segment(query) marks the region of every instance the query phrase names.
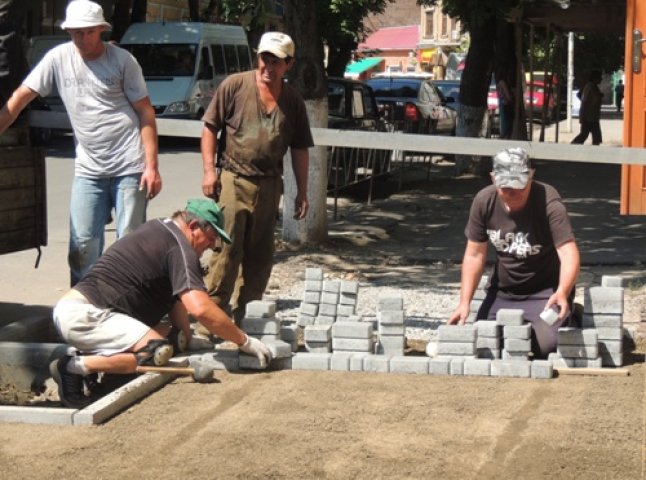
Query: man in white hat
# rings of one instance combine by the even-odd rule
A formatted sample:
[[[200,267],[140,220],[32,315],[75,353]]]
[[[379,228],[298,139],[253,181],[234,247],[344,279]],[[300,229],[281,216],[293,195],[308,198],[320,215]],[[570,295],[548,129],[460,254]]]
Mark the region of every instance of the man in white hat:
[[[469,315],[471,302],[485,267],[488,241],[494,247],[496,255],[495,265],[486,288],[487,292],[477,314],[477,319],[495,319],[497,311],[504,308],[523,309],[524,319],[532,326],[532,349],[535,356],[543,358],[556,349],[558,327],[566,326],[571,314],[575,283],[580,267],[580,257],[566,209],[558,193],[552,186],[533,180],[535,169],[525,150],[517,147],[499,151],[493,158],[492,185],[481,190],[473,200],[466,229],[467,244],[462,264],[461,288],[459,305],[448,321],[449,324],[464,324]],[[558,311],[558,318],[545,320],[540,315],[549,308]]]
[[[101,6],[88,0],[74,0],[68,4],[65,20],[60,27],[70,34],[72,41],[51,49],[14,92],[0,112],[0,134],[6,130],[26,106],[39,95],[45,96],[56,86],[65,106],[71,122],[76,142],[75,176],[71,192],[69,261],[72,286],[76,284],[97,260],[103,251],[105,225],[115,208],[117,238],[127,234],[145,221],[147,200],[155,197],[161,191],[161,180],[158,169],[157,133],[154,110],[150,102],[140,66],[131,54],[120,48],[102,41],[101,34],[111,27],[105,20]]]
[[[224,245],[221,254],[212,257],[206,279],[211,297],[222,308],[228,308],[239,275],[237,300],[233,313],[236,320],[240,320],[249,301],[261,299],[273,267],[274,233],[282,189],[283,157],[289,148],[297,186],[294,208],[296,220],[305,218],[308,208],[307,194],[308,150],[313,144],[304,102],[297,91],[282,80],[294,63],[295,44],[288,35],[278,32],[267,32],[262,36],[258,48],[258,66],[255,70],[232,75],[220,84],[203,118],[204,124],[201,143],[204,173],[202,187],[205,196],[217,198],[220,187],[219,201],[225,217],[225,229],[232,240],[232,245]],[[215,157],[218,147],[221,164],[221,174],[216,168]],[[221,131],[220,144],[216,141]]]

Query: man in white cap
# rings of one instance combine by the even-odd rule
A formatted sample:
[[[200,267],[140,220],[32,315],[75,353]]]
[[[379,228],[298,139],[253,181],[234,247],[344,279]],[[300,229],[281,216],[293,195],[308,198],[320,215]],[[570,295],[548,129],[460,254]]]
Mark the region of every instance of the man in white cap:
[[[204,173],[202,185],[203,192],[207,197],[218,198],[225,217],[225,229],[233,241],[231,245],[225,245],[221,253],[212,257],[206,279],[211,297],[221,307],[227,309],[239,275],[237,300],[233,313],[238,322],[244,314],[245,305],[250,301],[261,299],[273,267],[274,233],[282,189],[283,157],[289,148],[297,186],[294,219],[304,219],[308,209],[307,193],[308,149],[313,143],[303,99],[294,88],[284,82],[283,77],[294,64],[294,43],[288,35],[278,32],[267,32],[262,36],[258,48],[258,66],[255,70],[232,75],[220,84],[203,118],[204,124],[201,143]],[[221,172],[216,169],[216,152],[220,158]],[[218,132],[222,133],[218,144]]]
[[[558,193],[552,186],[533,180],[535,169],[525,150],[516,147],[499,151],[493,158],[492,185],[481,190],[473,200],[466,229],[467,244],[462,264],[461,288],[459,305],[448,321],[449,324],[464,324],[469,315],[471,302],[485,268],[488,240],[495,249],[496,261],[486,289],[487,293],[477,314],[477,319],[495,319],[497,311],[503,308],[524,309],[524,318],[532,326],[532,349],[535,356],[543,358],[556,349],[558,328],[566,325],[571,315],[575,283],[580,267],[580,257],[566,209]],[[540,314],[549,309],[555,309],[559,314],[555,321],[544,321]]]
[[[145,221],[147,200],[155,197],[161,191],[161,180],[158,169],[157,133],[154,110],[150,102],[141,69],[133,56],[123,49],[102,41],[100,34],[111,27],[105,20],[101,6],[88,0],[74,0],[68,4],[65,20],[60,27],[70,34],[72,41],[51,49],[14,92],[0,112],[0,134],[6,130],[26,106],[39,95],[45,96],[56,86],[65,106],[71,122],[76,142],[75,174],[71,192],[69,262],[72,286],[76,284],[97,260],[103,251],[105,225],[115,208],[117,238],[127,234]]]

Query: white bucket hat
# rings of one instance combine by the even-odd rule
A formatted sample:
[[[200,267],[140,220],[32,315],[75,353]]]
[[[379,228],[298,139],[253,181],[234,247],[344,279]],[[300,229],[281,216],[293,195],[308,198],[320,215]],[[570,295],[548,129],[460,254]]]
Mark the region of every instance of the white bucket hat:
[[[287,57],[294,57],[295,47],[293,42],[290,36],[279,32],[265,32],[262,36],[258,46],[258,54],[265,52],[269,52],[279,58],[283,59]]]
[[[111,25],[105,21],[102,7],[97,3],[87,0],[73,0],[68,5],[66,9],[66,15],[65,20],[61,25],[62,30],[103,26],[110,30]]]

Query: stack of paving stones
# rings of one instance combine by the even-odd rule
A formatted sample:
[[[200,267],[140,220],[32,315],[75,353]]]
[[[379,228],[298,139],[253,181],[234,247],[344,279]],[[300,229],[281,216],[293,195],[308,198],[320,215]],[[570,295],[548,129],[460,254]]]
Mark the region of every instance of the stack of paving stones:
[[[328,353],[332,351],[332,339],[331,335],[332,325],[309,325],[304,327],[304,341],[306,350],[311,353]]]
[[[402,297],[386,297],[379,299],[378,305],[377,317],[379,340],[376,353],[388,355],[403,356],[406,344],[403,299]]]
[[[477,314],[482,303],[486,296],[486,292],[485,288],[488,282],[488,276],[484,274],[481,278],[477,288],[474,293],[473,298],[470,305],[470,311],[469,315],[466,320],[466,323],[474,323],[477,319]]]
[[[449,361],[448,368],[450,374],[455,375],[469,374],[480,375],[489,375],[489,365],[490,361],[483,359],[478,362],[473,362],[477,359],[476,355],[477,351],[476,347],[477,333],[475,324],[466,324],[453,326],[449,325],[441,325],[438,329],[438,361]],[[438,362],[434,362],[433,368],[442,368]]]
[[[273,358],[271,365],[271,369],[291,369],[292,345],[282,340],[280,322],[275,316],[276,310],[276,303],[268,301],[252,301],[247,304],[244,317],[241,322],[240,327],[248,336],[256,338],[266,344],[272,352]],[[240,353],[239,356],[239,368],[244,369],[262,369],[256,356]]]
[[[597,331],[592,328],[582,329],[571,327],[564,327],[558,329],[557,346],[557,352],[550,356],[555,366],[559,367],[582,368],[600,368],[602,365],[598,347],[598,338]]]
[[[321,301],[321,296],[323,285],[323,273],[322,269],[310,268],[305,269],[304,295],[300,306],[300,310],[297,324],[302,327],[315,324],[316,317],[319,313],[319,305]]]
[[[503,327],[493,320],[479,320],[474,324],[477,332],[476,346],[477,354],[477,358],[500,359],[501,355],[503,332]]]
[[[336,320],[344,321],[355,315],[358,298],[359,283],[355,281],[324,279],[322,269],[308,268],[305,272],[305,280],[303,300],[301,303],[298,323],[302,328],[311,325],[332,325]]]
[[[624,283],[622,277],[614,276],[602,276],[601,286],[591,287],[584,291],[584,303],[583,328],[593,328],[597,330],[599,352],[602,366],[619,367],[623,366],[623,341]]]
[[[524,311],[521,309],[501,309],[497,312],[496,321],[498,325],[503,327],[503,341],[502,360],[511,360],[528,361],[531,350],[531,326],[525,322],[523,317]]]

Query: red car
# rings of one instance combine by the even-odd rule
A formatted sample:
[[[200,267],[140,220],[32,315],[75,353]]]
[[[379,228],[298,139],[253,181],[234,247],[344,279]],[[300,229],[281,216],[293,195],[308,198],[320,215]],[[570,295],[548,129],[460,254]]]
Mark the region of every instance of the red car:
[[[556,85],[552,84],[550,87],[548,96],[547,93],[546,86],[543,80],[534,79],[533,83],[528,83],[526,87],[524,96],[525,106],[528,116],[535,118],[542,118],[543,106],[547,97],[549,98],[546,114],[546,118],[547,122],[555,121],[558,117],[558,112],[556,106]],[[530,99],[530,85],[531,87],[531,102]]]

